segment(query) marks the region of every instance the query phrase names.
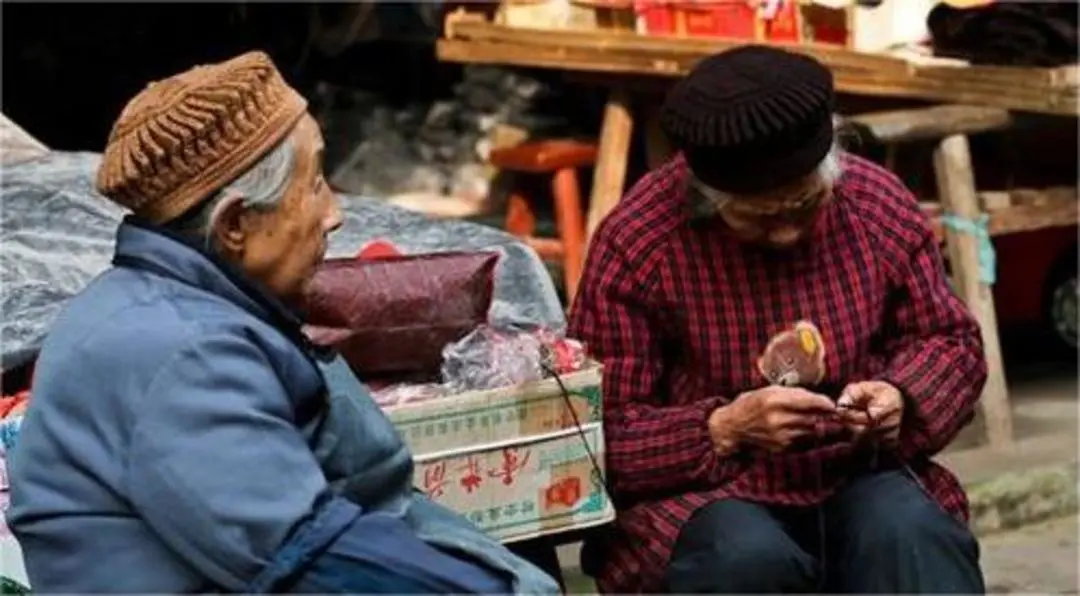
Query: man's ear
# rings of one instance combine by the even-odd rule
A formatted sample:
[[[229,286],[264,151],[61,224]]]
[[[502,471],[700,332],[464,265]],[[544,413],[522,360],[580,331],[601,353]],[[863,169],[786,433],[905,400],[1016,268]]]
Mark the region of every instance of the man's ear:
[[[242,253],[247,237],[250,232],[250,224],[247,220],[248,210],[243,204],[242,195],[231,193],[218,203],[211,217],[214,238],[219,247],[225,252],[236,254]]]

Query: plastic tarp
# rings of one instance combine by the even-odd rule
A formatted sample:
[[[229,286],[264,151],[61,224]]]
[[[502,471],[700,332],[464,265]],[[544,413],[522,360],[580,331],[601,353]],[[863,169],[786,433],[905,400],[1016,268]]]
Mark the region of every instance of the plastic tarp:
[[[111,264],[115,231],[125,212],[94,192],[93,182],[100,156],[96,154],[53,152],[39,159],[4,167],[0,174],[0,309],[0,366],[8,371],[34,359],[51,325],[67,301]],[[495,277],[495,293],[489,320],[496,324],[541,324],[560,330],[565,326],[564,314],[550,277],[536,253],[506,233],[490,227],[462,221],[436,220],[368,198],[343,195],[340,199],[345,216],[344,226],[331,237],[328,256],[352,256],[370,240],[383,239],[393,243],[406,253],[491,249],[502,253]]]

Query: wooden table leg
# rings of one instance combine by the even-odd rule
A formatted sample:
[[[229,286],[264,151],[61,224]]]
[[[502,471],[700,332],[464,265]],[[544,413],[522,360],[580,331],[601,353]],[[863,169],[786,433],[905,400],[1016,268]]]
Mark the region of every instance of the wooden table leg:
[[[1011,409],[1007,391],[994,304],[991,288],[980,280],[979,248],[980,238],[945,226],[945,233],[949,260],[958,292],[968,305],[978,322],[981,330],[989,372],[988,377],[980,403],[981,411],[985,420],[988,444],[992,447],[1008,446],[1013,440]],[[976,192],[967,135],[953,135],[944,138],[934,152],[934,166],[940,200],[945,211],[965,220],[974,220],[982,214]]]
[[[604,110],[598,150],[598,158],[595,168],[586,228],[587,238],[591,238],[597,227],[603,219],[619,201],[623,193],[633,129],[633,118],[630,106],[629,96],[624,90],[615,89],[610,94]]]

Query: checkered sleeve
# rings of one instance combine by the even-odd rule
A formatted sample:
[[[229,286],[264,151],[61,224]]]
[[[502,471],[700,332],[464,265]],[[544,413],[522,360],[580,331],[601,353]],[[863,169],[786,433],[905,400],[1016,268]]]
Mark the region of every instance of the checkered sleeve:
[[[987,367],[979,328],[972,315],[950,286],[943,266],[939,249],[925,216],[920,213],[906,227],[915,243],[907,267],[898,268],[899,278],[893,290],[886,328],[887,337],[886,350],[890,357],[883,379],[900,389],[907,401],[900,437],[900,455],[906,459],[920,455],[930,456],[944,448],[973,417],[975,405],[980,396],[987,377]]]
[[[652,493],[717,485],[727,474],[728,464],[716,456],[707,428],[707,417],[722,401],[713,397],[684,405],[671,405],[660,388],[664,362],[655,307],[650,299],[648,283],[644,282],[640,263],[633,262],[616,247],[608,226],[601,226],[590,248],[583,276],[570,318],[570,333],[585,342],[591,353],[604,364],[604,423],[607,451],[607,466],[613,490],[621,497],[640,498]]]

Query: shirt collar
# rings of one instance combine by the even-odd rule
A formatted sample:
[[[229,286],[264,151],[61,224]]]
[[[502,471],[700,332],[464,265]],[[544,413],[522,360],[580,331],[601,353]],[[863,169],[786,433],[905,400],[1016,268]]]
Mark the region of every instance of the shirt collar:
[[[117,232],[114,264],[143,270],[173,279],[219,296],[233,303],[270,324],[307,346],[307,342],[300,331],[301,323],[300,314],[273,295],[261,284],[247,276],[238,268],[198,246],[191,239],[133,216],[128,216],[121,224]]]

